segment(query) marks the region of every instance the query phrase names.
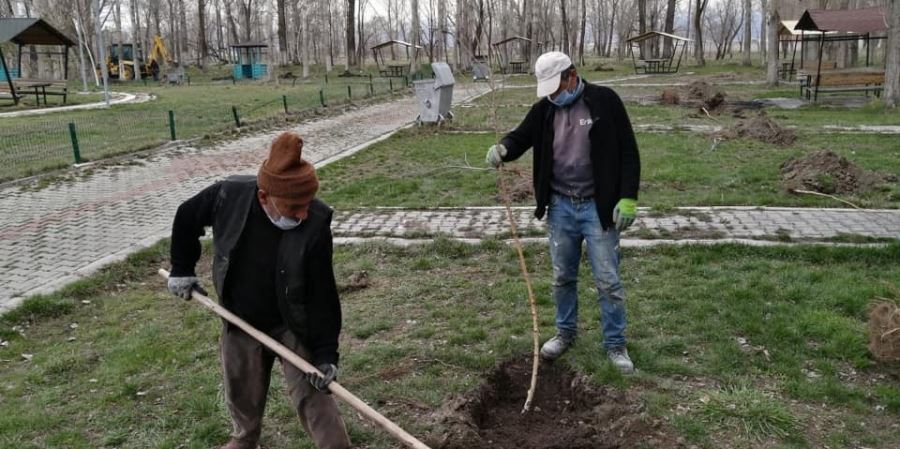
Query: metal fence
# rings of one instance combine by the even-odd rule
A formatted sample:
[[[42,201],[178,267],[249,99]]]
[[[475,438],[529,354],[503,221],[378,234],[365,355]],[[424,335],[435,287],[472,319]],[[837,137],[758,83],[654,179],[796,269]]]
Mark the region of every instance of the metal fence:
[[[321,85],[317,92],[307,89],[300,94],[285,88],[283,93],[256,99],[252,103],[230,104],[226,101],[219,107],[193,108],[189,106],[167,111],[134,109],[128,110],[98,110],[92,114],[77,114],[72,118],[55,118],[44,116],[27,119],[14,126],[0,126],[0,180],[12,180],[71,165],[154,148],[168,141],[182,140],[212,136],[227,130],[278,119],[287,120],[299,114],[319,108],[331,107],[394,93],[407,88],[411,81],[404,79],[369,78],[351,82],[333,82]]]

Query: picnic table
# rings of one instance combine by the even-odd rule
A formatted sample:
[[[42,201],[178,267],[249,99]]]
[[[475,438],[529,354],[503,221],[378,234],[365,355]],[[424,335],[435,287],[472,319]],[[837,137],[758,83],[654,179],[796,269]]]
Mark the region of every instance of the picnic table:
[[[510,61],[509,64],[509,73],[525,73],[524,66],[525,65],[525,61]]]
[[[13,82],[17,91],[28,91],[29,93],[33,93],[36,99],[36,105],[39,106],[43,97],[44,105],[48,105],[46,88],[51,86],[55,83],[53,81],[41,80],[18,79]]]
[[[405,74],[409,64],[401,63],[394,63],[392,64],[390,63],[386,65],[387,71],[387,76],[392,77],[403,77]]]
[[[645,69],[645,73],[660,73],[662,68],[664,67],[664,63],[669,59],[661,58],[653,58],[649,59],[645,59],[641,60],[646,64]]]

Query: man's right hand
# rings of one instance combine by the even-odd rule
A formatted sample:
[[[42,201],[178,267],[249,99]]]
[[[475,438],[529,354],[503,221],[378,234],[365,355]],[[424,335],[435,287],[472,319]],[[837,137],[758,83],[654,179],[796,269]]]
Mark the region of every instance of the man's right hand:
[[[195,290],[204,295],[208,294],[202,287],[198,278],[194,276],[178,277],[174,277],[170,276],[168,280],[168,291],[174,295],[186,300],[190,300],[192,291]]]
[[[503,144],[497,144],[491,146],[488,151],[486,157],[486,163],[494,167],[494,168],[498,168],[502,164],[503,160],[502,158],[507,155],[507,150]]]

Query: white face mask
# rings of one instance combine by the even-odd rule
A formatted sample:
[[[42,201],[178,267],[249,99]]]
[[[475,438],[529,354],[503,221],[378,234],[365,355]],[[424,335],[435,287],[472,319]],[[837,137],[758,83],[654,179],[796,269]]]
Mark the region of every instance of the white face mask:
[[[266,215],[272,223],[275,226],[282,230],[287,231],[291,230],[299,226],[303,221],[292,218],[286,217],[282,215],[273,202],[272,201],[271,206],[275,211],[278,215],[277,219],[272,217],[266,210]]]

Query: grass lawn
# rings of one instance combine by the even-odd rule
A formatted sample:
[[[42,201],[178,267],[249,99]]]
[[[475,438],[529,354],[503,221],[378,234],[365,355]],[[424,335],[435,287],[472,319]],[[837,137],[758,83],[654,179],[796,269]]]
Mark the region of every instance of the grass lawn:
[[[891,149],[896,143],[897,136],[863,135],[805,135],[788,149],[744,139],[722,142],[712,151],[710,137],[688,133],[637,133],[642,162],[641,205],[665,208],[681,206],[737,205],[804,206],[842,207],[836,201],[821,197],[789,194],[780,185],[779,165],[790,157],[821,149],[830,149],[869,170],[885,171],[900,176],[900,149]],[[474,167],[485,168],[484,153],[495,140],[494,133],[474,134],[449,134],[423,129],[406,130],[362,152],[321,169],[322,182],[320,196],[338,208],[382,206],[430,207],[445,206],[482,206],[499,204],[495,171],[464,169],[466,159]],[[890,186],[864,194],[841,197],[865,207],[897,208],[900,204],[900,184]],[[527,154],[511,165],[531,169],[531,154]],[[531,205],[534,201],[528,198],[520,204]],[[460,117],[469,109],[460,109]]]
[[[179,86],[144,85],[135,83],[113,86],[118,90],[150,93],[156,98],[151,101],[137,104],[117,105],[107,109],[61,112],[38,116],[0,118],[0,180],[14,179],[71,165],[74,159],[68,124],[75,123],[81,158],[88,161],[152,148],[171,139],[167,112],[173,111],[177,139],[215,137],[236,127],[232,108],[236,106],[242,125],[284,117],[284,102],[292,114],[317,108],[321,106],[320,89],[327,105],[333,106],[362,100],[391,93],[407,93],[402,80],[374,79],[371,89],[367,78],[360,77],[346,78],[331,76],[327,85],[322,78],[299,82],[293,87],[291,80],[283,80],[280,84],[256,82],[233,83],[222,81]]]
[[[606,362],[599,348],[598,315],[586,266],[581,270],[581,339],[562,363],[589,375],[595,383],[636,392],[648,413],[668,421],[687,442],[704,447],[852,447],[891,448],[899,445],[900,389],[896,372],[875,364],[866,353],[866,307],[872,297],[897,295],[888,282],[900,279],[900,244],[878,249],[823,248],[679,247],[624,251],[622,272],[628,295],[630,348],[639,373],[623,378]],[[208,448],[225,440],[229,426],[220,391],[216,340],[221,322],[199,306],[169,297],[155,271],[167,258],[167,246],[163,243],[48,297],[34,298],[0,320],[0,377],[0,448]],[[338,247],[334,256],[339,285],[361,269],[369,272],[369,288],[343,294],[342,384],[417,436],[427,437],[438,430],[430,415],[450,396],[474,388],[495,363],[530,352],[530,316],[514,250],[491,240],[477,247],[438,240],[435,244],[405,248],[375,245]],[[281,375],[275,374],[262,443],[269,449],[312,447],[283,399]],[[542,339],[553,334],[549,256],[543,244],[525,248],[538,297]],[[353,440],[363,448],[396,447],[381,433],[343,408]],[[209,259],[203,259],[201,274],[209,282]]]

